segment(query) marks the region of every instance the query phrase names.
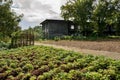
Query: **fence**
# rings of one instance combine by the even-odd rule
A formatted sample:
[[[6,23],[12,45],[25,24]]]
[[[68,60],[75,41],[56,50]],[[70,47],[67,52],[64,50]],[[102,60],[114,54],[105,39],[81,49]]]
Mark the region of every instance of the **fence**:
[[[34,45],[34,33],[32,32],[25,32],[27,33],[23,33],[18,36],[16,36],[12,37],[11,43],[11,47],[14,48],[25,46]]]

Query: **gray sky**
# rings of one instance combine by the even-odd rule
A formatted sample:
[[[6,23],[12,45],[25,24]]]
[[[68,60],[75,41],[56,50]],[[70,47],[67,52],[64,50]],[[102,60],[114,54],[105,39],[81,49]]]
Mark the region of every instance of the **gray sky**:
[[[67,1],[65,0],[13,0],[13,5],[12,7],[17,14],[24,14],[24,18],[23,16],[22,21],[20,24],[20,27],[21,25],[23,29],[28,28],[29,26],[33,26],[32,27],[36,25],[39,25],[40,22],[46,19],[62,19],[60,16],[60,9],[61,5],[65,3]]]

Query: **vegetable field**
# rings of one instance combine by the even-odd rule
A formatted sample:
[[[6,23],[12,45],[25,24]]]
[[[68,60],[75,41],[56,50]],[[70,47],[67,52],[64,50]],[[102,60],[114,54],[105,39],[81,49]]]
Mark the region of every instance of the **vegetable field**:
[[[0,52],[0,80],[120,80],[120,61],[110,59],[102,57],[95,57],[91,55],[83,55],[79,53],[68,51],[67,51],[60,49],[56,49],[51,47],[37,46],[28,46],[30,47],[26,47],[9,50]]]

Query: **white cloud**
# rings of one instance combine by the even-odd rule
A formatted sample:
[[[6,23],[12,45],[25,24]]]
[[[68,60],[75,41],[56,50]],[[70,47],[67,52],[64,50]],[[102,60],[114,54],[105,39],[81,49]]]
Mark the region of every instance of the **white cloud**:
[[[33,24],[35,23],[36,25],[40,23],[42,21],[46,19],[51,19],[49,18],[54,19],[61,19],[60,14],[60,9],[61,5],[65,3],[65,0],[13,0],[14,3],[13,6],[14,9],[17,14],[24,14],[23,20],[21,24],[22,26],[26,27],[28,26],[28,22],[31,26],[31,22]],[[24,26],[25,22],[27,22],[27,26],[25,24]]]

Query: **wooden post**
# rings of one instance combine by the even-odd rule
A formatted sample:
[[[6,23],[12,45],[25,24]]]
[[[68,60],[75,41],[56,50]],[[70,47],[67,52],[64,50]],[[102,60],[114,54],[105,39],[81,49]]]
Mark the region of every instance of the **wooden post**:
[[[34,34],[32,30],[28,31],[30,32],[27,31],[26,33],[19,35],[21,36],[16,36],[12,37],[11,43],[11,47],[15,47],[14,48],[25,46],[34,45]]]
[[[29,45],[31,45],[31,31],[30,29],[29,36]]]
[[[28,44],[28,32],[27,30],[26,37],[26,47]]]
[[[33,41],[32,45],[34,45],[34,33],[33,31],[32,40]]]

